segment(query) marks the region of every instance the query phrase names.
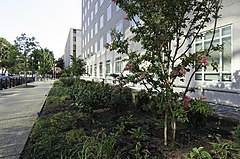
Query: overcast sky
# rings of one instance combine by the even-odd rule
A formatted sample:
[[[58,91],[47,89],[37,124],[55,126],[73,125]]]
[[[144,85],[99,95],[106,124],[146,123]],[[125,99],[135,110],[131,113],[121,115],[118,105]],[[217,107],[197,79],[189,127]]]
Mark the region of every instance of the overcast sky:
[[[47,47],[49,50],[53,51],[56,59],[60,57],[64,54],[64,50],[70,28],[74,28],[81,29],[81,0],[0,0],[0,37],[4,38],[13,44],[13,42],[16,38],[16,37],[21,35],[21,33],[26,33],[27,36],[30,37],[34,36],[43,48]]]

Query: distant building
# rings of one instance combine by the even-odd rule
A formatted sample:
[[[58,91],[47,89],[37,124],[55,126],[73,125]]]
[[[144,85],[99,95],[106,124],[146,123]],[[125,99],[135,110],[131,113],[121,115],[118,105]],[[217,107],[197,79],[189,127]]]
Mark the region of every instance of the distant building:
[[[71,55],[75,57],[79,57],[81,54],[81,30],[79,29],[70,28],[69,34],[68,37],[65,48],[63,57],[64,63],[64,67],[69,67],[71,63]]]

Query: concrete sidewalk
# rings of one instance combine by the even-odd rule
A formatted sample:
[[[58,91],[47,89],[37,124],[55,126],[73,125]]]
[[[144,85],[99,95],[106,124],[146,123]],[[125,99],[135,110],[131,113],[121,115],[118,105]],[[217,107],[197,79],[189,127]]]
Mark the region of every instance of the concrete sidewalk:
[[[34,119],[37,117],[36,113],[40,111],[52,86],[53,82],[51,79],[47,81],[29,83],[27,87],[22,86],[4,90],[0,90],[0,159],[18,159],[22,151],[27,140],[34,123]]]

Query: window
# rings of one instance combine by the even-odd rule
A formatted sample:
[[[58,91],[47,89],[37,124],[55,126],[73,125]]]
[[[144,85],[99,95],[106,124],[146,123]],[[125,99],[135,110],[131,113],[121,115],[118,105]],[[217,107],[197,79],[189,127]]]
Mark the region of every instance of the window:
[[[97,14],[98,10],[98,0],[95,4],[95,16]]]
[[[73,29],[73,34],[76,34],[76,29]]]
[[[121,57],[117,57],[115,60],[115,73],[120,73],[122,68],[122,62]]]
[[[100,50],[102,50],[104,46],[103,37],[101,37],[100,42]]]
[[[90,76],[92,76],[92,72],[93,70],[92,65],[90,65]]]
[[[89,47],[87,51],[89,51],[87,53],[87,57],[91,56],[90,55],[90,49]]]
[[[89,10],[90,6],[90,1],[88,1],[88,5],[87,7]]]
[[[93,37],[93,27],[91,30],[91,40]]]
[[[88,43],[90,40],[90,33],[88,31]]]
[[[103,27],[104,23],[104,14],[102,14],[100,18],[100,29]]]
[[[103,4],[104,0],[100,0],[100,6]]]
[[[116,31],[119,32],[123,33],[123,21],[120,21],[116,26]]]
[[[98,22],[96,22],[95,25],[95,36],[98,32]]]
[[[112,15],[112,9],[111,5],[112,7],[111,3],[107,8],[107,21],[109,21],[111,19]]]
[[[91,22],[93,19],[93,11],[91,11],[91,16],[90,14],[91,18]]]
[[[86,71],[87,74],[89,74],[89,66],[87,66]]]
[[[88,17],[88,19],[87,24],[88,22],[87,26],[91,25],[90,24],[90,17]]]
[[[87,15],[87,8],[85,8],[85,12],[84,15]]]
[[[97,74],[97,66],[98,65],[94,64],[94,75],[96,78]]]
[[[213,46],[219,45],[223,45],[223,50],[221,51],[215,51],[211,53],[211,57],[207,60],[210,64],[213,59],[213,61],[218,62],[218,72],[214,71],[212,67],[208,65],[206,69],[202,68],[197,71],[195,75],[195,80],[210,81],[231,81],[232,76],[231,75],[231,65],[232,51],[231,26],[226,26],[221,28],[216,29],[215,38],[213,42]],[[198,39],[196,39],[195,46],[195,51],[199,51],[204,49],[208,49],[209,46],[211,41],[212,35],[213,33],[210,31],[206,32],[205,32],[203,37]]]
[[[110,60],[106,61],[106,76],[109,76],[111,72],[111,71],[110,68],[111,70],[110,66],[111,62],[110,64]]]
[[[93,55],[93,45],[91,45],[91,47],[90,54]]]
[[[111,33],[110,30],[107,34],[107,43],[111,43]]]
[[[96,40],[95,45],[95,53],[99,52],[98,51],[98,42]]]
[[[76,41],[76,37],[74,35],[73,40],[75,43]]]
[[[99,76],[102,77],[103,69],[102,62],[100,62],[99,65]]]

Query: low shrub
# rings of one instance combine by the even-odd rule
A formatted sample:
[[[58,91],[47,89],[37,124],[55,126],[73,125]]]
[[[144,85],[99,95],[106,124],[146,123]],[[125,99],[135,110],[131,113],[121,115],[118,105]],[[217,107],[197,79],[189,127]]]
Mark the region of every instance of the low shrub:
[[[131,89],[127,87],[125,87],[120,90],[121,91],[115,92],[116,91],[111,91],[110,97],[107,101],[107,103],[108,107],[114,111],[114,112],[118,113],[124,111],[125,109],[126,108],[132,105],[133,104],[132,102],[132,98]],[[113,90],[115,89],[114,87]]]
[[[63,84],[63,86],[68,87],[70,87],[75,83],[76,79],[72,77],[60,77],[59,79]]]

